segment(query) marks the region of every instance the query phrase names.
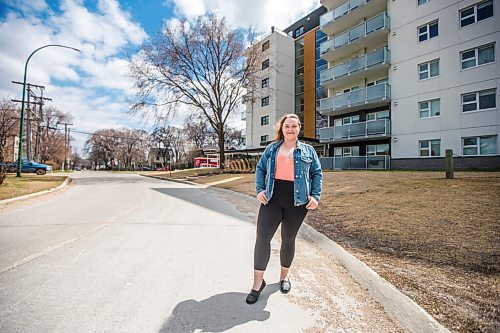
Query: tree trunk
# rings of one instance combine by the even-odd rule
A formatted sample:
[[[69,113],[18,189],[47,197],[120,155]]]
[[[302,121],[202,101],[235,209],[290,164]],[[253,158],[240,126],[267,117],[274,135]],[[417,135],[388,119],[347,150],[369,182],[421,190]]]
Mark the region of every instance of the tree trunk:
[[[218,125],[218,135],[219,155],[219,168],[221,169],[225,169],[225,160],[224,133],[224,126],[221,122]]]

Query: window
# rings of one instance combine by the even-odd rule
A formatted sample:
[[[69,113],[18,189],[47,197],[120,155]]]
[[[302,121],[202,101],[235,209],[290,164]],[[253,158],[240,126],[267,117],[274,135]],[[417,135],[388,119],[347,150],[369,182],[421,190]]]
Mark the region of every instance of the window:
[[[261,117],[261,126],[268,125],[269,123],[269,116],[265,116]]]
[[[389,110],[384,110],[386,111],[382,111],[370,113],[366,115],[366,121],[372,121],[380,119],[388,119],[389,117]]]
[[[468,112],[496,108],[496,89],[487,90],[476,92],[468,93],[462,95],[462,108],[463,112]]]
[[[421,5],[426,3],[429,1],[427,0],[417,0],[417,5]]]
[[[440,156],[440,140],[438,139],[436,140],[423,140],[419,141],[419,146],[420,156],[423,157],[436,156]]]
[[[346,157],[355,156],[359,156],[359,146],[353,146],[351,147],[343,147],[342,150],[343,155],[342,156]]]
[[[294,33],[295,37],[296,38],[300,36],[304,33],[304,27],[302,26],[298,28],[296,28]]]
[[[432,117],[436,117],[440,115],[440,99],[434,99],[436,100],[431,100],[419,102],[419,111],[420,119],[428,118]]]
[[[388,83],[388,78],[382,78],[384,79],[380,79],[372,82],[367,83],[366,87],[367,86],[368,87],[384,83]]]
[[[262,70],[267,69],[269,66],[269,59],[266,59],[266,60],[262,62]]]
[[[384,155],[389,155],[389,144],[380,144],[376,145],[367,145],[366,147],[367,151],[367,156]]]
[[[488,0],[490,1],[485,1],[464,9],[460,10],[460,22],[461,28],[471,24],[475,23],[493,16],[493,0]]]
[[[262,107],[270,105],[269,104],[269,96],[267,96],[261,99],[261,105]]]
[[[269,77],[265,78],[264,78],[261,83],[261,87],[264,88],[268,87],[269,85]]]
[[[488,155],[497,154],[497,136],[483,136],[481,137],[468,137],[462,138],[462,155]]]
[[[472,49],[461,52],[461,68],[464,69],[475,67],[484,64],[490,63],[495,61],[495,52],[494,48],[495,46],[495,42],[490,44],[484,45],[477,48]]]
[[[439,74],[439,59],[436,59],[429,62],[423,63],[418,65],[419,75],[419,80],[422,80],[427,79],[431,77],[438,76]]]
[[[269,49],[270,45],[270,41],[269,40],[265,42],[262,44],[262,51],[267,51],[265,50]]]
[[[438,20],[432,22],[422,26],[418,27],[418,36],[419,42],[421,42],[434,37],[438,36]]]
[[[269,136],[267,135],[262,135],[260,139],[261,139],[261,143],[269,141],[268,140]]]

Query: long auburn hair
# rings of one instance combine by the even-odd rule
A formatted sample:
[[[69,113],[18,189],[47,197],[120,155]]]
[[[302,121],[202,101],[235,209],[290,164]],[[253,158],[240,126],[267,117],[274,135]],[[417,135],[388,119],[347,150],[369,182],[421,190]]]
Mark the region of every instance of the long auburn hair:
[[[274,127],[275,131],[275,141],[279,141],[284,139],[283,133],[282,131],[283,125],[286,119],[291,118],[295,119],[298,121],[299,129],[301,126],[301,122],[299,118],[296,114],[292,113],[288,114],[286,114],[279,119],[279,120]]]

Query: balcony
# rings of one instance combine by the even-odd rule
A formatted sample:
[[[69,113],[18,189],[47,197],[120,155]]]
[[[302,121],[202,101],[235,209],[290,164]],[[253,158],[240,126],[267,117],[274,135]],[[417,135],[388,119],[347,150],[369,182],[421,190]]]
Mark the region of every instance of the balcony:
[[[320,0],[321,5],[330,10],[337,7],[345,1],[346,0]]]
[[[372,121],[363,122],[340,126],[328,127],[319,129],[319,137],[320,143],[332,143],[352,141],[356,141],[376,139],[381,139],[390,137],[390,119],[380,119]]]
[[[364,108],[381,106],[389,103],[390,99],[390,86],[386,83],[382,83],[376,85],[352,91],[351,92],[327,98],[321,99],[320,102],[319,113],[326,115],[331,112],[335,115],[340,115],[359,110]]]
[[[320,18],[320,29],[328,35],[334,35],[349,28],[354,22],[358,22],[366,17],[370,17],[387,9],[387,0],[348,0],[332,10],[324,14]]]
[[[323,170],[331,170],[336,169],[353,170],[358,169],[365,170],[369,169],[386,170],[390,169],[390,156],[354,156],[350,157],[324,157],[320,158],[321,166]]]
[[[321,57],[327,61],[334,61],[345,57],[361,48],[373,48],[387,40],[387,35],[389,31],[389,19],[385,12],[384,12],[350,29],[345,31],[322,43],[320,46]]]
[[[320,76],[320,83],[323,88],[330,89],[353,84],[363,78],[371,76],[374,77],[382,76],[382,74],[386,74],[390,63],[390,54],[387,48],[382,48],[362,56],[354,58],[346,62],[337,65],[331,68],[321,71]]]

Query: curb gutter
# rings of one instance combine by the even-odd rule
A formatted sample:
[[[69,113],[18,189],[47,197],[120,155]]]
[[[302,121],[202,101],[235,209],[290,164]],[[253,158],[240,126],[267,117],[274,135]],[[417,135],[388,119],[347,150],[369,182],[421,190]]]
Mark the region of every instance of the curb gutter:
[[[67,176],[64,182],[58,186],[50,189],[25,195],[17,197],[1,200],[0,201],[0,206],[8,204],[14,202],[28,199],[42,195],[57,191],[61,189],[67,185],[68,183],[72,181],[71,177]]]
[[[359,283],[367,289],[373,298],[383,306],[385,311],[394,319],[411,332],[420,333],[429,333],[433,332],[448,333],[450,331],[438,322],[415,302],[401,292],[395,287],[380,276],[367,265],[352,255],[339,245],[304,222],[300,230],[300,235],[307,240],[313,242],[348,271],[355,279]]]

